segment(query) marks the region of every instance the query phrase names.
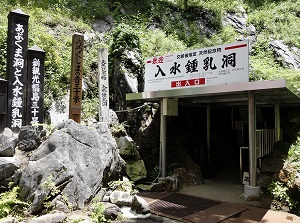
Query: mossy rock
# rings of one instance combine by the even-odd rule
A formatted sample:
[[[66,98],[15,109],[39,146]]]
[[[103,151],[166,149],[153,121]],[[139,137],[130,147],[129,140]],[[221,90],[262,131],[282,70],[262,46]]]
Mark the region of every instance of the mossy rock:
[[[139,153],[136,148],[136,146],[134,142],[131,137],[127,136],[122,136],[124,137],[115,138],[117,145],[119,149],[119,153],[121,156],[121,157],[125,159],[129,157],[134,157],[135,160],[139,160],[140,158]]]
[[[126,164],[126,172],[129,178],[133,181],[137,181],[141,179],[145,179],[147,176],[147,171],[143,160],[140,160],[136,161],[131,161]]]

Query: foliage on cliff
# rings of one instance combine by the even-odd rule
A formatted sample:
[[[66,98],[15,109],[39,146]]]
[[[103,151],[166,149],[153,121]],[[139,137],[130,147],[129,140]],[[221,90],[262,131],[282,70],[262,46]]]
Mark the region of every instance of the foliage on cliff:
[[[94,23],[108,16],[112,17],[117,28],[124,34],[134,33],[138,36],[143,59],[155,55],[161,55],[180,51],[233,42],[240,38],[240,34],[231,27],[223,25],[222,20],[225,13],[238,12],[241,5],[245,10],[248,16],[248,23],[252,23],[256,27],[257,33],[257,41],[252,50],[250,59],[251,73],[250,78],[254,80],[276,79],[284,77],[292,81],[297,88],[299,87],[299,71],[284,68],[275,60],[269,47],[269,41],[276,39],[282,40],[288,46],[300,48],[300,2],[293,0],[277,1],[265,0],[261,1],[253,0],[176,0],[142,0],[138,1],[130,0],[109,1],[49,0],[42,1],[36,0],[1,0],[0,29],[0,76],[5,77],[6,69],[6,60],[7,16],[9,11],[20,8],[26,13],[30,15],[29,24],[29,47],[36,45],[46,51],[45,78],[46,84],[46,108],[56,98],[65,94],[69,86],[71,45],[72,33],[79,32],[87,35],[92,33]],[[104,34],[99,35],[91,41],[86,42],[84,57],[84,76],[87,86],[84,96],[87,102],[97,96],[97,49],[101,47],[111,48],[116,43],[112,41],[114,29]],[[198,29],[197,23],[199,17],[204,18],[207,31]]]
[[[37,45],[46,52],[45,69],[45,104],[47,110],[52,101],[66,94],[69,87],[71,56],[71,47],[72,35],[76,32],[83,33],[86,37],[84,56],[84,81],[86,85],[83,104],[85,111],[84,115],[95,112],[97,97],[97,48],[108,47],[113,57],[113,49],[117,49],[123,44],[123,40],[129,41],[141,51],[142,59],[156,55],[162,55],[175,52],[234,42],[244,36],[232,27],[224,25],[222,21],[225,13],[238,13],[241,6],[245,9],[248,18],[247,22],[253,24],[256,29],[257,39],[252,49],[250,59],[250,80],[262,80],[282,78],[286,78],[291,81],[296,88],[300,88],[300,71],[286,68],[275,58],[269,44],[273,40],[281,40],[288,46],[299,51],[300,45],[300,1],[296,0],[138,0],[121,0],[115,1],[105,0],[0,0],[1,5],[0,12],[0,77],[5,78],[6,72],[7,15],[11,11],[19,8],[30,16],[29,23],[29,47]],[[97,34],[93,29],[93,23],[108,17],[111,16],[114,22],[114,27],[104,34]],[[199,29],[199,18],[206,22],[200,25],[206,29]],[[295,152],[299,155],[299,148]]]

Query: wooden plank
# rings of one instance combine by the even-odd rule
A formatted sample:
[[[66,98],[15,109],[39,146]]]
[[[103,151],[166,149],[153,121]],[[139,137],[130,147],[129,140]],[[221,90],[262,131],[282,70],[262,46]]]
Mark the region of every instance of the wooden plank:
[[[76,33],[73,35],[72,44],[72,51],[71,72],[70,94],[69,111],[69,118],[74,120],[75,122],[80,123],[81,121],[81,113],[82,93],[82,89],[83,67],[83,56],[84,40],[84,36],[81,34]]]
[[[194,213],[190,215],[183,217],[183,219],[193,222],[198,223],[216,223],[224,220],[234,215],[242,212],[248,209],[240,205],[228,203],[222,203],[220,204],[212,207],[199,212]]]

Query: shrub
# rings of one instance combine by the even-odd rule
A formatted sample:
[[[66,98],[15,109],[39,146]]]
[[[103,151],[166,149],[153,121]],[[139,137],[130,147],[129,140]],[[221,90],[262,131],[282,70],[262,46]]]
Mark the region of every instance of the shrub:
[[[269,189],[275,201],[274,203],[278,204],[278,210],[283,206],[287,207],[293,212],[299,212],[296,214],[300,214],[299,209],[300,211],[299,198],[300,192],[298,187],[296,183],[300,178],[300,162],[299,164],[300,156],[300,136],[297,140],[293,145],[290,146],[287,159],[285,160],[283,168],[288,181],[280,182],[274,182],[270,185]]]
[[[112,181],[108,183],[108,186],[111,188],[109,189],[121,191],[128,192],[132,194],[136,194],[139,192],[135,189],[133,189],[134,184],[132,184],[134,183],[128,180],[118,180],[116,181]]]
[[[18,190],[20,189],[17,187],[13,187],[10,191],[0,194],[0,219],[5,217],[9,215],[17,216],[18,215],[22,215],[25,208],[29,207],[29,204],[20,200],[19,197]]]

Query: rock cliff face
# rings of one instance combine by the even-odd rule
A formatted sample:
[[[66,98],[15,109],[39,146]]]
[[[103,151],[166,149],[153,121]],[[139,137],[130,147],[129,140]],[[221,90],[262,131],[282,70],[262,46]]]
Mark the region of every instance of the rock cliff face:
[[[91,129],[76,123],[72,120],[68,120],[58,126],[56,131],[34,152],[29,162],[22,171],[22,173],[19,184],[20,188],[20,194],[23,198],[33,201],[29,211],[33,213],[39,211],[42,207],[44,201],[50,200],[59,194],[63,194],[76,210],[81,208],[93,198],[101,188],[103,184],[114,178],[118,177],[125,163],[119,155],[115,142],[106,123],[99,123]]]

